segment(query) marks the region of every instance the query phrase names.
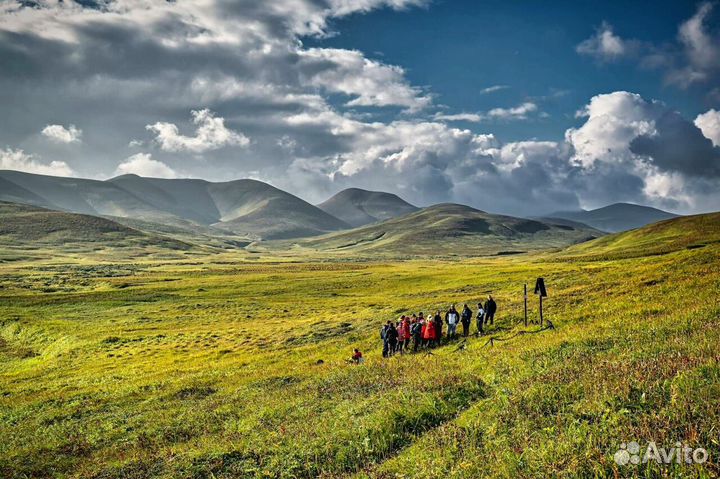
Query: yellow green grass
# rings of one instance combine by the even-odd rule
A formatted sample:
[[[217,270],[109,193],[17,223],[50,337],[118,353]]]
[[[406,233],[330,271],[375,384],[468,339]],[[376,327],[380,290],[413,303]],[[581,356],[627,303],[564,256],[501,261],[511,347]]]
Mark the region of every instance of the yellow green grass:
[[[0,477],[162,478],[239,477],[458,477],[717,477],[718,471],[720,416],[720,286],[718,224],[700,219],[682,226],[683,234],[643,256],[634,245],[652,235],[665,238],[674,225],[649,232],[627,245],[618,235],[560,253],[442,261],[353,262],[350,258],[328,262],[297,256],[290,262],[227,253],[180,260],[145,259],[141,262],[13,261],[0,267]],[[505,339],[520,331],[537,331],[538,325],[522,326],[522,285],[544,275],[549,291],[545,314],[557,328],[487,345],[487,337],[470,339],[463,350],[454,344],[423,354],[381,359],[378,333],[381,323],[407,312],[430,311],[455,303],[475,303],[491,291],[500,308],[491,336]],[[708,449],[711,461],[702,465],[618,466],[611,457],[622,441],[651,441],[670,446],[679,441]],[[354,346],[364,351],[368,361],[358,367],[346,363]],[[531,297],[531,317],[537,317],[536,298]]]

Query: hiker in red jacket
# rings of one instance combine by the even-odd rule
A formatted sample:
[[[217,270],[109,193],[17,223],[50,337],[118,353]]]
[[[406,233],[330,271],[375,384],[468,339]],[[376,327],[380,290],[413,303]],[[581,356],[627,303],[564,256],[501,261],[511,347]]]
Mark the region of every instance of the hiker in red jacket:
[[[435,323],[428,319],[425,324],[423,331],[423,336],[424,344],[427,346],[433,345],[436,339]]]

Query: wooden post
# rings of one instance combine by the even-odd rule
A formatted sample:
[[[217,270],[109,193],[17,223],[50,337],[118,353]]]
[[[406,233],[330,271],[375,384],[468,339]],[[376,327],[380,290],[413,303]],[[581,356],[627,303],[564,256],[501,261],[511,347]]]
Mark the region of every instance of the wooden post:
[[[528,325],[528,308],[527,304],[528,298],[527,288],[527,284],[524,284],[524,326],[527,327]]]
[[[540,326],[542,329],[543,325],[543,296],[541,295],[539,295],[539,304],[540,322]]]

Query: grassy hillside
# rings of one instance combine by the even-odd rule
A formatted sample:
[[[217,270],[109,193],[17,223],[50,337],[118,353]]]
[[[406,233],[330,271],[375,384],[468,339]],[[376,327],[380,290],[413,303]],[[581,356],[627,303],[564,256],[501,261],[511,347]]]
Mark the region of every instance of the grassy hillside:
[[[353,227],[357,227],[409,214],[420,209],[408,203],[396,195],[384,192],[370,191],[354,188],[348,188],[338,193],[326,201],[316,206],[324,211],[340,219]]]
[[[10,203],[0,201],[0,262],[25,257],[32,254],[73,253],[105,252],[119,249],[128,255],[133,254],[127,249],[135,249],[137,253],[147,254],[153,249],[168,251],[185,251],[193,248],[190,244],[172,238],[146,233],[100,217],[55,211],[28,205]]]
[[[585,226],[574,226],[489,214],[466,206],[453,204],[442,204],[422,209],[414,213],[356,229],[304,240],[296,242],[299,247],[329,254],[383,256],[458,256],[500,254],[512,254],[561,247],[603,235],[598,231]]]
[[[683,249],[697,249],[706,247],[720,242],[720,213],[711,213],[677,218],[658,222],[635,230],[606,236],[591,242],[577,245],[564,251],[559,255],[572,258],[581,257],[585,259],[614,259],[665,254]]]
[[[664,477],[718,477],[720,417],[720,305],[717,294],[720,289],[720,243],[708,240],[703,248],[686,248],[716,231],[713,215],[675,220],[643,234],[674,238],[660,255],[598,259],[596,250],[617,248],[618,235],[571,248],[569,257],[553,254],[446,261],[281,263],[270,257],[252,261],[227,253],[193,261],[58,265],[28,262],[0,265],[0,477],[142,478],[261,477],[301,478]],[[378,326],[405,313],[445,308],[450,302],[473,304],[491,292],[500,306],[496,323],[485,337],[468,339],[464,349],[453,343],[432,352],[381,359]],[[707,448],[712,461],[702,465],[618,465],[612,460],[621,443],[633,440],[672,447],[676,441]],[[549,293],[544,310],[556,329],[540,331],[538,325],[522,326],[522,284],[544,275]],[[354,346],[366,352],[367,363],[354,367],[345,361]],[[537,318],[536,302],[531,297],[530,318]]]

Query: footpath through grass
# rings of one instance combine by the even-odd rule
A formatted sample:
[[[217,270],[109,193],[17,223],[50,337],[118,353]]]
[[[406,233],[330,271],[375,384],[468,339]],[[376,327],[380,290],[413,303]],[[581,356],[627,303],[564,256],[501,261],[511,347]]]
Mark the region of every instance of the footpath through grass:
[[[460,261],[247,263],[223,255],[184,263],[67,264],[9,263],[0,267],[0,477],[144,478],[257,477],[426,477],[717,477],[718,472],[720,417],[720,270],[720,246],[716,243],[627,258],[580,251],[567,255],[524,256]],[[532,285],[536,276],[544,276],[550,293],[545,310],[557,329],[484,346],[488,338],[470,338],[464,350],[450,344],[427,354],[410,354],[383,361],[378,333],[382,323],[406,313],[444,309],[451,303],[474,305],[491,292],[500,306],[493,335],[507,337],[522,328],[522,283]],[[634,441],[671,447],[678,441],[709,450],[710,460],[702,465],[617,465],[612,458],[622,442]],[[361,348],[368,360],[361,366],[346,364],[354,346]],[[537,316],[536,298],[531,297],[531,316]]]

